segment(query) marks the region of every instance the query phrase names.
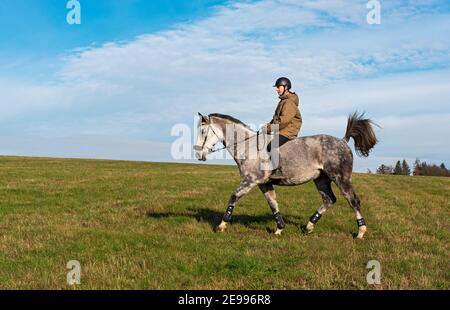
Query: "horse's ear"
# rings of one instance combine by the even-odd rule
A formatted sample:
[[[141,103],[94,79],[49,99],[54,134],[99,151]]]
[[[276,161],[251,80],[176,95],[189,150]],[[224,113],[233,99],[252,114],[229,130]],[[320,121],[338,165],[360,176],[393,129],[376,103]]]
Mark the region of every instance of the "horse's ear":
[[[203,116],[199,111],[198,114],[201,118],[203,123],[207,123],[208,122],[208,118],[205,116]]]

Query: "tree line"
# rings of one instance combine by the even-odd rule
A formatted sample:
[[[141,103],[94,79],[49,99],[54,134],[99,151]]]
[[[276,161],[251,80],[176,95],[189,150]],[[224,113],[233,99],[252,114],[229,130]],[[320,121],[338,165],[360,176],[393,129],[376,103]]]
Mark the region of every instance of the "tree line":
[[[376,173],[378,174],[399,175],[403,175],[424,176],[450,176],[450,170],[445,167],[444,162],[439,165],[433,164],[428,164],[426,161],[422,162],[418,159],[416,159],[412,172],[409,165],[404,158],[403,161],[398,160],[394,166],[382,164],[377,168]],[[371,173],[370,169],[368,172]]]

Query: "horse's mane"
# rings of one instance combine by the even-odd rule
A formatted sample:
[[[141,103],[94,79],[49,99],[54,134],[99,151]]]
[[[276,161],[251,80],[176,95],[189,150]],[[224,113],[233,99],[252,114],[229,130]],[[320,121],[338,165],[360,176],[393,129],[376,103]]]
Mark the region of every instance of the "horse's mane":
[[[235,123],[242,125],[245,127],[249,129],[252,129],[249,126],[238,119],[235,118],[229,115],[222,114],[218,113],[211,113],[213,114],[209,114],[208,117],[217,117],[223,119],[228,120]]]

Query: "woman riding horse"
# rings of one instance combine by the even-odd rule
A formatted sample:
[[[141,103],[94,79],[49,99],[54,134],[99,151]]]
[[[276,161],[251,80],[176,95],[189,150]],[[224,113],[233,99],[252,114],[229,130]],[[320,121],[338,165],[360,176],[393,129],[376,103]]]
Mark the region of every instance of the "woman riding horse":
[[[277,88],[277,92],[280,100],[271,121],[262,128],[263,132],[271,133],[272,132],[278,136],[278,147],[280,147],[287,142],[297,137],[302,124],[302,118],[298,107],[299,105],[299,99],[296,93],[290,91],[292,85],[289,79],[285,77],[278,78],[273,86]],[[267,145],[267,150],[271,155],[272,166],[277,168],[272,171],[271,178],[274,179],[280,179],[284,178],[283,174],[279,165],[275,163],[275,158],[279,158],[278,150],[277,146],[272,149],[272,141]]]

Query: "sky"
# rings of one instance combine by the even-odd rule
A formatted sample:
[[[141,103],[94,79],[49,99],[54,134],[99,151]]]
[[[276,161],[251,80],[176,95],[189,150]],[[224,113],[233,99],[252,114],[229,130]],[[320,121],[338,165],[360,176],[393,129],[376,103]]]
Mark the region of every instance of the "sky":
[[[367,24],[368,1],[330,0],[193,1],[173,0],[81,0],[81,25],[68,25],[66,0],[1,0],[0,5],[0,155],[8,155],[197,162],[193,160],[173,158],[170,147],[179,137],[173,135],[173,127],[185,123],[192,131],[190,139],[194,141],[196,114],[224,113],[256,126],[270,121],[278,101],[273,85],[277,77],[288,76],[293,84],[293,89],[299,96],[303,123],[300,135],[328,134],[340,137],[344,136],[347,114],[362,110],[379,125],[375,130],[380,141],[368,158],[355,157],[355,171],[375,170],[381,163],[394,165],[397,160],[405,159],[412,165],[415,159],[450,166],[450,2],[443,0],[381,0],[381,24]],[[231,160],[214,159],[206,163],[235,163]]]

